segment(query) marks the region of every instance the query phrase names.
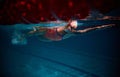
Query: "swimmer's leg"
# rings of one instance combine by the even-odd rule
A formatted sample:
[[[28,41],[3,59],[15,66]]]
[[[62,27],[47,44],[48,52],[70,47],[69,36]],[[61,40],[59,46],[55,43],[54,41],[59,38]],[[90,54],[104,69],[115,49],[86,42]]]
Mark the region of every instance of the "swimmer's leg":
[[[33,34],[37,32],[44,32],[48,29],[44,27],[42,27],[35,26],[34,25],[33,30],[29,31],[28,34]]]
[[[31,29],[30,33],[29,31],[28,34],[32,34],[36,32],[37,30],[34,26],[32,31]]]

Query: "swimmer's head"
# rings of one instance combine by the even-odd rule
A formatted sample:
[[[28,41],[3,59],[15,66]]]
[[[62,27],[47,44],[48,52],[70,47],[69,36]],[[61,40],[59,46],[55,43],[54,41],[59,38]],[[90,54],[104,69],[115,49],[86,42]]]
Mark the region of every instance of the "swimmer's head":
[[[77,25],[77,20],[73,20],[70,22],[70,26],[74,29],[76,29],[78,24]]]

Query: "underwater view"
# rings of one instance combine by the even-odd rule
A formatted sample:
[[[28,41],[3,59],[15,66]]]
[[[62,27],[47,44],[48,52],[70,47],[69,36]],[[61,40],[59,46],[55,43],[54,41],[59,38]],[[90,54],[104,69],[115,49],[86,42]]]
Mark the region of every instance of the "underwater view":
[[[81,12],[83,11],[74,11],[80,13],[83,17],[79,18],[74,16],[69,16],[73,14],[73,13],[67,14],[69,13],[67,12],[62,15],[69,14],[65,16],[68,18],[62,17],[60,17],[56,9],[52,6],[56,6],[58,5],[51,5],[50,11],[51,11],[51,8],[53,8],[51,14],[52,15],[54,19],[50,19],[48,15],[48,21],[46,14],[41,13],[42,16],[43,14],[43,18],[38,21],[39,22],[32,21],[31,22],[32,18],[27,18],[26,13],[23,14],[22,19],[23,20],[16,19],[12,20],[8,13],[6,13],[11,11],[11,8],[8,8],[8,11],[4,10],[6,7],[4,6],[9,6],[13,7],[16,2],[16,7],[20,0],[11,0],[11,3],[7,0],[3,1],[4,0],[1,0],[1,4],[4,3],[2,7],[1,6],[0,14],[2,14],[0,17],[0,60],[0,77],[119,77],[119,61],[120,61],[119,57],[120,55],[118,51],[120,48],[119,49],[120,43],[120,23],[119,25],[120,19],[120,9],[114,9],[110,10],[105,13],[101,13],[101,12],[98,8],[96,9],[89,9],[88,14],[88,15],[84,17],[84,13]],[[52,1],[53,0],[44,0],[46,1],[39,0],[41,1],[41,5],[39,5],[39,9],[41,8],[42,10],[42,3],[44,6],[46,2],[51,2],[50,4],[52,4]],[[22,0],[21,4],[23,5],[27,3],[27,0]],[[19,14],[10,13],[12,17],[17,16],[19,16]],[[65,0],[68,1],[72,1],[73,3],[77,2],[76,3],[78,7],[77,0],[73,1],[74,0]],[[68,3],[70,8],[74,8],[72,3]],[[28,10],[29,10],[31,6],[27,4]],[[39,4],[40,2],[37,0],[30,0],[34,2],[38,1]],[[60,3],[58,2],[60,1],[56,0],[56,3]],[[83,5],[86,7],[87,3]],[[61,8],[59,6],[59,11],[62,7],[61,5]],[[21,9],[17,11],[21,12]],[[62,1],[61,3],[65,1],[61,0]],[[66,5],[63,4],[63,6],[66,6]],[[82,4],[84,3],[79,2]],[[64,10],[63,8],[61,11]],[[47,9],[47,7],[44,8]],[[82,1],[84,0],[79,0]],[[4,5],[7,4],[9,5]]]

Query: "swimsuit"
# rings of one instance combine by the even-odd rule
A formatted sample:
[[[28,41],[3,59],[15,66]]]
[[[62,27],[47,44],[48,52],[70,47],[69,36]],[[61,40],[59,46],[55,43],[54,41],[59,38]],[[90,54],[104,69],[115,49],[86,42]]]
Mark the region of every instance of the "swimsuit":
[[[63,39],[61,38],[65,35],[63,35],[59,33],[58,34],[57,28],[51,28],[53,29],[49,29],[46,31],[44,36],[48,39],[55,41],[58,41]]]

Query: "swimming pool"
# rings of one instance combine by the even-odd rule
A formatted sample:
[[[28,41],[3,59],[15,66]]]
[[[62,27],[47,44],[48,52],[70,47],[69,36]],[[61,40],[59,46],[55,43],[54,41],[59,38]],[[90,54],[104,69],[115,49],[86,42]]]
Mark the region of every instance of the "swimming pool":
[[[119,45],[118,41],[119,37],[118,38],[119,32],[119,28],[113,27],[115,28],[106,29],[95,31],[88,33],[72,37],[68,39],[62,41],[56,42],[42,42],[36,39],[36,37],[31,37],[33,38],[28,39],[28,44],[26,45],[12,45],[9,37],[9,33],[8,33],[5,31],[1,30],[1,38],[0,42],[1,44],[2,62],[1,60],[2,66],[2,75],[5,77],[108,77],[112,76],[111,77],[116,75],[115,73],[117,66],[116,66],[118,62],[117,45]]]

